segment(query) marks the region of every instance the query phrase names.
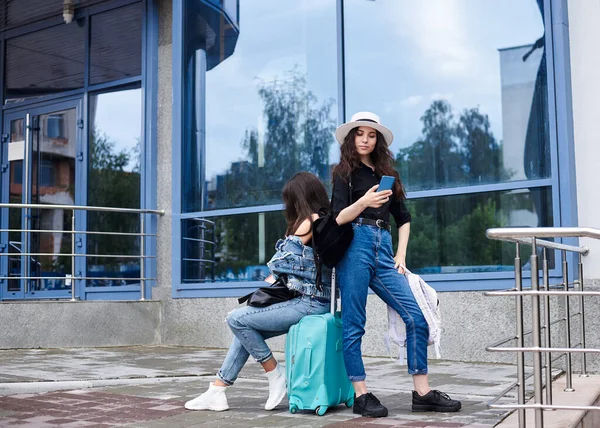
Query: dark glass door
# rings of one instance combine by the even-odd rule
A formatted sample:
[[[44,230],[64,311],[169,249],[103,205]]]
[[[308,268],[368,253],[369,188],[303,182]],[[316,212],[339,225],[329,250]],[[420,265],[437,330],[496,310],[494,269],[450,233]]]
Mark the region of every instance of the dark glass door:
[[[4,170],[3,175],[3,202],[38,204],[50,207],[17,207],[3,210],[2,221],[2,250],[8,256],[3,256],[2,264],[3,278],[9,278],[2,281],[2,298],[69,298],[71,293],[72,257],[72,211],[65,206],[75,205],[76,185],[76,165],[80,155],[81,140],[80,100],[5,114],[3,141]]]

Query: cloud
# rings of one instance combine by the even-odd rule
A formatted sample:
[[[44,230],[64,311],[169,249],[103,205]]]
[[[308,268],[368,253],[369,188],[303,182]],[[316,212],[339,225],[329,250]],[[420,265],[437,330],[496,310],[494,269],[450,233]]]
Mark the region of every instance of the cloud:
[[[466,20],[469,15],[464,1],[458,0],[428,0],[430,1],[400,2],[389,3],[394,5],[393,15],[401,21],[395,26],[401,38],[406,39],[415,46],[421,57],[421,62],[429,68],[430,72],[442,74],[446,77],[463,76],[469,72],[469,66],[476,57],[471,48]],[[435,67],[430,66],[435,63]]]
[[[433,101],[438,100],[443,100],[450,101],[454,98],[454,94],[449,92],[445,93],[441,93],[435,92],[436,93],[432,93],[429,97],[429,100]]]
[[[400,101],[399,103],[401,107],[413,107],[418,105],[421,104],[424,98],[420,95],[413,95],[415,96],[410,96],[401,100]]]

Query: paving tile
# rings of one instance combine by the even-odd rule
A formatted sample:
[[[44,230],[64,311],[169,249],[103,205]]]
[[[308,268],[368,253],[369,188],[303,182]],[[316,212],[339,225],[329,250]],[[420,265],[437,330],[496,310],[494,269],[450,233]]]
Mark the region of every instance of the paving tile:
[[[487,409],[486,403],[514,380],[515,369],[512,365],[470,364],[432,360],[430,367],[432,387],[441,389],[463,402],[463,410],[457,414],[411,413],[412,379],[403,367],[387,358],[365,358],[369,387],[389,410],[391,416],[380,419],[359,418],[343,405],[329,410],[322,418],[309,411],[290,415],[286,398],[272,413],[263,410],[268,394],[268,385],[260,365],[250,362],[243,369],[235,385],[227,390],[230,410],[226,412],[188,411],[182,407],[184,402],[204,392],[225,356],[225,350],[167,347],[128,347],[104,349],[30,350],[0,351],[0,383],[0,389],[25,380],[62,381],[117,379],[120,385],[42,393],[20,392],[16,395],[0,395],[0,426],[74,427],[183,428],[244,427],[366,427],[375,428],[398,427],[489,428],[504,417],[507,412]],[[283,354],[276,353],[276,358],[284,365]]]

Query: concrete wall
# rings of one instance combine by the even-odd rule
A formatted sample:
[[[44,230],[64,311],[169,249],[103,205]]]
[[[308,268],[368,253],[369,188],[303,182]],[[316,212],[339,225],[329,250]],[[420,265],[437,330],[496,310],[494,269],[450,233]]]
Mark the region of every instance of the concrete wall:
[[[514,362],[514,355],[494,354],[485,351],[485,347],[496,341],[514,335],[514,317],[515,305],[511,299],[503,297],[487,297],[478,292],[440,293],[443,326],[442,359],[465,361]],[[232,335],[224,321],[227,313],[238,306],[236,299],[177,299],[164,306],[162,321],[162,343],[168,345],[181,345],[225,348],[229,346]],[[373,356],[382,356],[389,355],[384,340],[384,334],[387,329],[387,310],[385,305],[375,294],[368,297],[366,334],[363,339],[363,354]],[[284,347],[284,337],[269,341],[274,350],[282,351]]]
[[[0,331],[0,349],[17,348],[51,348],[144,345],[156,345],[160,343],[159,329],[160,317],[160,302],[145,301],[119,302],[61,302],[40,301],[36,302],[0,303],[0,322],[3,327]]]
[[[171,276],[172,268],[171,258],[172,250],[171,228],[172,220],[172,180],[173,170],[171,149],[172,145],[172,103],[173,99],[172,84],[172,2],[168,0],[160,0],[158,4],[159,20],[158,55],[158,86],[157,127],[158,131],[157,138],[158,161],[157,170],[157,208],[165,211],[165,215],[159,219],[157,231],[157,286],[152,289],[152,299],[160,300],[168,304],[171,298],[172,280]]]
[[[600,198],[598,198],[597,175],[600,170],[599,134],[598,121],[600,114],[600,80],[598,76],[600,68],[600,52],[597,45],[600,40],[600,0],[569,0],[568,5],[572,87],[574,132],[576,167],[578,218],[579,225],[600,228]],[[600,241],[582,238],[581,243],[590,247],[590,255],[586,257],[586,276],[590,278],[600,278]]]
[[[442,347],[442,358],[446,360],[473,362],[492,362],[515,363],[515,353],[488,353],[485,348],[498,341],[515,335],[515,298],[486,296],[481,292],[448,292],[439,294],[443,326]],[[232,335],[224,321],[228,312],[238,307],[237,300],[232,298],[210,299],[180,299],[172,300],[164,305],[161,326],[162,344],[224,348],[229,346]],[[384,340],[384,334],[387,329],[387,314],[385,305],[375,294],[368,297],[366,334],[363,339],[363,354],[371,356],[389,356]],[[600,348],[600,298],[590,297],[585,300],[587,347]],[[565,331],[564,322],[552,326],[551,346],[565,346]],[[551,320],[564,318],[565,310],[564,298],[551,298]],[[573,317],[571,323],[571,347],[575,346],[580,341],[579,318]],[[530,298],[524,298],[524,331],[531,330],[531,311]],[[600,355],[587,355],[588,371],[600,373]],[[285,337],[268,341],[274,350],[283,351]],[[586,281],[586,289],[600,291],[600,280]],[[579,298],[571,298],[570,309],[572,315],[579,311]],[[574,370],[580,371],[581,356],[573,355],[572,360]],[[525,346],[531,346],[531,334],[525,337]],[[555,366],[564,368],[564,359],[556,361]],[[513,341],[502,346],[516,346]],[[430,347],[430,359],[434,355]],[[530,363],[531,359],[527,357],[526,362]]]
[[[239,306],[234,298],[206,299],[167,299],[163,301],[101,302],[25,302],[0,304],[0,322],[7,327],[0,331],[0,348],[75,347],[88,347],[165,344],[171,345],[225,348],[229,346],[232,336],[224,320],[228,312]],[[513,298],[484,296],[481,292],[440,293],[443,327],[442,358],[447,360],[481,362],[515,362],[514,354],[487,353],[484,348],[494,342],[515,335],[515,306]],[[383,337],[387,327],[386,307],[378,297],[370,294],[367,308],[368,318],[363,345],[363,354],[374,356],[389,355]],[[600,348],[600,299],[587,297],[585,305],[587,319],[586,326],[587,347]],[[551,303],[552,320],[564,315],[564,298],[554,298]],[[564,327],[556,324],[553,328],[552,342],[554,346],[564,346]],[[600,357],[591,354],[588,358],[588,371],[600,372]],[[529,299],[524,299],[525,330],[531,327],[531,314]],[[575,317],[572,322],[572,347],[579,342],[579,322]],[[285,337],[269,341],[274,350],[283,351]],[[586,289],[600,291],[600,279],[586,283]],[[577,297],[571,301],[571,313],[577,313],[579,305]],[[574,370],[579,370],[580,356],[573,356]]]

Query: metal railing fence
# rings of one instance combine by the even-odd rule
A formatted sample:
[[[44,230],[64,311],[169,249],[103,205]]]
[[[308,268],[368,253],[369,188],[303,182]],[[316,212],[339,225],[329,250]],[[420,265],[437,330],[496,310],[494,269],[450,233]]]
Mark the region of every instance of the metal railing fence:
[[[71,288],[71,301],[76,301],[76,280],[107,280],[140,281],[140,300],[146,300],[145,282],[156,278],[146,277],[145,259],[155,259],[155,256],[146,254],[146,238],[156,236],[152,233],[146,233],[146,215],[165,215],[163,210],[125,208],[110,207],[44,204],[0,203],[0,208],[20,209],[25,211],[23,227],[15,228],[0,229],[0,232],[17,232],[22,233],[27,237],[17,253],[8,251],[0,253],[0,257],[24,257],[29,260],[23,264],[23,274],[0,276],[0,280],[24,280],[25,291],[27,294],[30,280],[70,280]],[[115,213],[122,214],[139,215],[139,232],[92,231],[76,229],[75,214],[78,211]],[[139,254],[91,254],[86,251],[76,252],[76,235],[115,236],[124,236],[139,237],[140,241],[139,248]],[[139,260],[140,266],[140,272],[139,277],[134,278],[127,276],[109,276],[103,277],[83,275],[77,276],[75,258],[98,258]],[[33,252],[25,251],[28,247],[28,235],[37,233],[63,233],[71,235],[71,252]],[[47,210],[60,210],[71,211],[71,230],[59,229],[32,229],[30,225],[32,209]],[[30,274],[30,261],[35,257],[46,257],[69,257],[71,261],[71,268],[70,277],[64,276],[38,276]]]
[[[514,262],[515,276],[515,288],[510,290],[485,292],[486,296],[515,296],[516,320],[515,335],[497,342],[485,349],[491,352],[517,352],[517,381],[488,403],[490,408],[517,409],[519,428],[526,428],[526,409],[534,409],[535,428],[544,428],[543,410],[600,410],[599,406],[582,406],[562,405],[553,403],[552,389],[553,375],[553,363],[565,357],[566,392],[574,392],[573,379],[572,354],[578,354],[581,359],[581,377],[587,376],[586,353],[600,353],[600,349],[587,348],[585,337],[585,317],[584,296],[600,296],[600,291],[584,291],[583,258],[589,251],[588,247],[567,245],[546,240],[540,238],[584,237],[600,239],[600,230],[589,228],[501,228],[487,229],[487,238],[515,243],[516,249]],[[549,249],[560,251],[562,270],[562,281],[558,284],[550,284],[549,268],[551,260],[548,256]],[[529,261],[531,273],[531,290],[523,290],[523,276],[521,260],[521,250],[523,245],[531,245],[531,255]],[[552,327],[558,324],[564,324],[563,346],[555,347],[552,343]],[[524,311],[523,300],[526,296],[531,298],[531,330],[524,332]],[[564,307],[562,315],[557,319],[551,320],[551,314],[557,310],[551,307],[551,296],[562,298]],[[514,388],[518,391],[518,404],[496,404],[496,402]],[[568,253],[576,254],[577,260],[577,278],[569,279]],[[526,403],[525,380],[533,375],[533,402]],[[579,343],[573,345],[571,332],[572,328],[571,321],[578,316]],[[525,353],[531,353],[533,361],[533,371],[529,376],[525,376]],[[579,307],[577,313],[571,313],[571,297],[577,298]],[[542,282],[540,285],[540,269],[538,259],[539,248],[542,256],[541,270]],[[524,338],[531,334],[531,346],[525,346]],[[515,340],[517,346],[501,346]]]

